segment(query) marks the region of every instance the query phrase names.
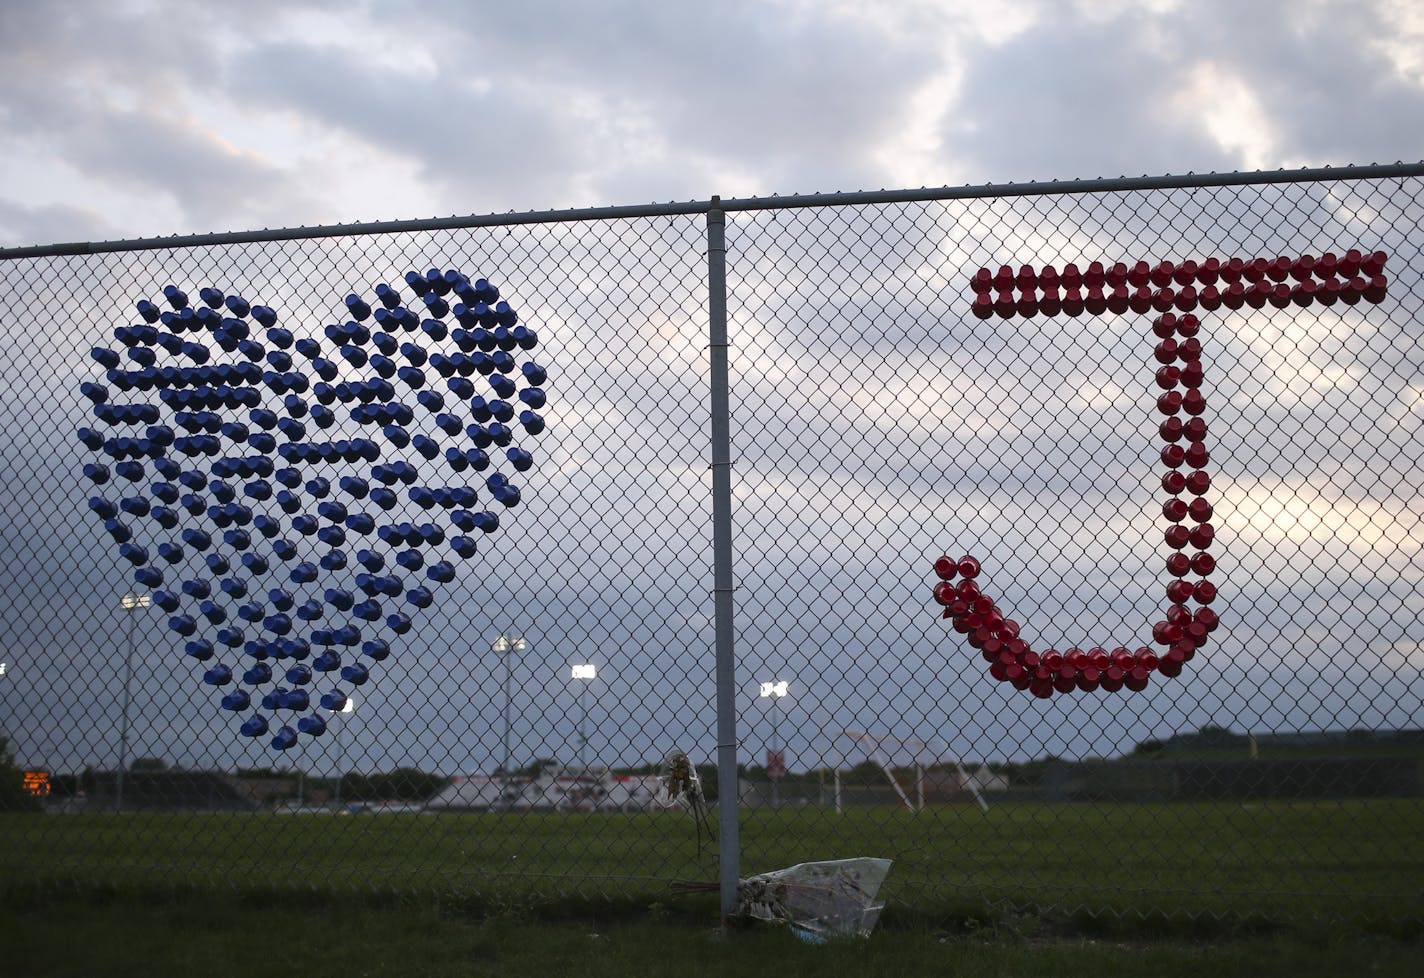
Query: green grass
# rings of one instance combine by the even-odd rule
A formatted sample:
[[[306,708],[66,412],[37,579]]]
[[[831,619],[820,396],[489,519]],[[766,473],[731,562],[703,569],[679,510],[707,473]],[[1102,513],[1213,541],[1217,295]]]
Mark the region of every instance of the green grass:
[[[773,968],[778,978],[815,975],[952,974],[960,978],[1006,975],[1108,978],[1149,974],[1166,977],[1290,975],[1294,978],[1367,973],[1385,978],[1416,974],[1424,944],[1321,932],[1307,937],[1236,939],[1216,942],[1107,940],[1058,936],[1043,930],[1004,925],[970,932],[884,926],[867,940],[812,947],[798,942],[785,929],[767,926],[724,933],[702,921],[652,912],[636,922],[591,912],[548,923],[516,913],[473,916],[429,906],[392,904],[384,907],[290,897],[267,901],[230,895],[197,899],[152,896],[138,901],[128,894],[91,890],[84,894],[12,897],[0,903],[0,938],[5,974],[23,978],[110,978],[199,975],[209,978],[250,978],[255,975],[432,976],[627,976],[759,974]]]
[[[1324,921],[1341,933],[1419,935],[1424,927],[1424,806],[1415,800],[1255,804],[1105,805],[999,804],[986,815],[971,807],[936,808],[919,815],[892,809],[856,809],[842,816],[818,808],[745,811],[740,822],[742,876],[810,860],[862,855],[891,857],[896,862],[883,895],[891,903],[885,919],[922,931],[964,932],[1031,919],[1056,934],[1121,939],[1168,935],[1238,936],[1313,931]],[[715,843],[698,855],[692,822],[681,815],[469,815],[337,816],[96,814],[0,817],[0,889],[38,899],[46,893],[126,893],[161,902],[170,893],[316,898],[343,901],[395,898],[483,918],[516,908],[557,918],[591,911],[637,923],[652,907],[694,907],[697,920],[713,921],[715,902],[683,904],[666,888],[669,880],[716,880]]]

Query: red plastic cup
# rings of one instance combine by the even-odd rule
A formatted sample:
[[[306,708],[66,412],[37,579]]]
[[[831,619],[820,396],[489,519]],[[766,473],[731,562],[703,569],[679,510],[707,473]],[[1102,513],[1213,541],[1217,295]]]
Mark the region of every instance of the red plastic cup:
[[[1002,318],[1009,318],[1014,314],[1015,308],[1015,301],[1012,292],[1007,291],[998,292],[993,304],[994,312]]]
[[[1159,289],[1170,284],[1176,267],[1170,260],[1164,260],[1152,269],[1150,276],[1151,283]]]
[[[1219,624],[1219,618],[1216,612],[1207,607],[1201,607],[1195,613],[1194,618],[1199,623],[1209,632],[1215,631]]]
[[[1358,273],[1364,260],[1364,256],[1358,249],[1349,249],[1338,264],[1338,274],[1347,279],[1353,277]]]
[[[1010,682],[1016,689],[1024,691],[1029,690],[1031,685],[1031,678],[1028,673],[1022,672],[1018,675],[1011,675]]]
[[[1124,677],[1123,683],[1126,688],[1135,692],[1141,692],[1147,688],[1149,680],[1148,674],[1144,671],[1134,669]]]
[[[1185,363],[1181,371],[1181,385],[1190,389],[1196,389],[1202,386],[1204,370],[1200,360]]]
[[[1172,277],[1174,282],[1179,286],[1189,286],[1195,284],[1199,270],[1198,263],[1192,260],[1186,260],[1176,267]]]
[[[1182,670],[1182,663],[1165,657],[1159,664],[1158,671],[1165,676],[1174,678],[1180,675]]]
[[[1167,622],[1180,628],[1185,628],[1193,619],[1191,611],[1182,603],[1174,603],[1167,608],[1166,618]]]
[[[1326,252],[1317,259],[1313,271],[1316,276],[1323,280],[1334,277],[1337,271],[1338,259],[1334,253]]]
[[[1202,496],[1210,488],[1211,480],[1209,474],[1203,470],[1198,470],[1189,474],[1186,479],[1186,487],[1193,495]]]
[[[1130,309],[1136,314],[1146,314],[1152,310],[1152,292],[1150,288],[1144,286],[1134,290],[1129,297],[1128,304]]]
[[[1200,322],[1199,318],[1192,314],[1187,314],[1180,317],[1177,322],[1178,334],[1184,338],[1195,336],[1200,327]]]
[[[1267,298],[1269,303],[1275,308],[1282,309],[1290,305],[1292,298],[1292,289],[1290,285],[1284,283],[1280,283],[1275,286]]]
[[[956,586],[960,597],[967,602],[971,602],[975,599],[980,596],[980,589],[976,583],[970,578],[965,578]],[[959,566],[961,576],[963,576],[964,570],[962,559]]]
[[[1150,671],[1156,668],[1157,662],[1157,655],[1149,648],[1144,646],[1138,648],[1135,652],[1136,668],[1142,668]]]
[[[1030,318],[1037,314],[1039,309],[1037,300],[1032,289],[1021,293],[1015,304],[1015,310],[1017,314],[1026,318]]]
[[[969,613],[969,604],[962,598],[957,597],[948,605],[946,610],[956,617],[962,617]]]
[[[1363,293],[1365,300],[1376,305],[1384,300],[1387,290],[1387,277],[1382,274],[1377,274],[1372,277]]]
[[[1181,375],[1181,369],[1173,365],[1160,367],[1155,373],[1155,381],[1158,387],[1163,390],[1172,390],[1177,386]]]
[[[1177,358],[1178,345],[1175,339],[1167,338],[1158,343],[1154,348],[1154,357],[1159,363],[1166,364],[1173,363]]]
[[[1202,342],[1194,335],[1183,340],[1178,346],[1177,357],[1184,362],[1191,362],[1201,360]]]
[[[1274,282],[1283,282],[1289,275],[1293,264],[1291,259],[1285,256],[1281,256],[1269,262],[1266,272],[1268,278]]]
[[[1228,310],[1237,310],[1242,308],[1246,301],[1246,287],[1240,280],[1231,283],[1222,294],[1222,303]]]
[[[1168,584],[1166,591],[1169,601],[1176,603],[1184,603],[1193,596],[1193,585],[1189,582],[1182,579],[1177,579]]]
[[[1214,527],[1209,523],[1201,523],[1191,530],[1189,538],[1191,545],[1201,550],[1208,549],[1214,540]]]
[[[1220,265],[1221,280],[1229,284],[1241,281],[1246,265],[1241,258],[1232,258]]]
[[[1101,285],[1090,285],[1085,297],[1085,308],[1088,313],[1096,316],[1104,313],[1108,307],[1107,299],[1102,290]]]
[[[1210,502],[1200,496],[1192,500],[1187,506],[1187,512],[1193,521],[1200,522],[1204,522],[1210,519],[1213,514],[1213,508]]]
[[[1099,689],[1102,674],[1100,670],[1089,668],[1079,673],[1075,681],[1076,688],[1087,693]]]
[[[1291,263],[1290,272],[1291,277],[1300,282],[1306,281],[1312,277],[1316,263],[1316,258],[1307,254],[1298,257]]]
[[[1128,283],[1135,288],[1140,288],[1148,285],[1151,279],[1151,268],[1146,261],[1137,261],[1128,272]]]
[[[956,561],[946,555],[936,558],[933,566],[936,574],[942,581],[951,581],[956,575],[958,570]]]
[[[1175,299],[1175,290],[1170,286],[1164,286],[1154,291],[1152,297],[1152,308],[1160,312],[1166,312],[1174,307]]]
[[[1363,276],[1357,275],[1342,283],[1339,298],[1347,305],[1354,305],[1358,303],[1363,293],[1369,285]]]
[[[1108,286],[1114,288],[1127,285],[1128,281],[1129,270],[1125,263],[1119,262],[1114,264],[1105,271],[1105,281]]]
[[[1176,469],[1182,465],[1185,459],[1186,451],[1182,446],[1174,444],[1168,444],[1161,449],[1160,456],[1163,463],[1170,468]]]
[[[1205,399],[1198,388],[1189,388],[1183,396],[1182,407],[1189,415],[1197,416],[1203,413],[1205,409]]]
[[[1061,693],[1067,693],[1076,688],[1076,674],[1065,675],[1061,672],[1052,679],[1053,688]]]
[[[1273,285],[1266,280],[1262,279],[1254,282],[1246,292],[1246,303],[1249,308],[1258,310],[1264,308],[1273,292]]]
[[[1153,641],[1160,645],[1169,646],[1179,640],[1182,635],[1182,628],[1164,620],[1154,624],[1152,628]]]
[[[1062,301],[1062,310],[1064,314],[1073,317],[1082,315],[1085,309],[1085,301],[1080,288],[1076,286],[1065,286]]]
[[[1361,263],[1361,269],[1367,276],[1372,277],[1382,274],[1388,259],[1387,253],[1383,251],[1377,251],[1373,253]]]
[[[1196,308],[1198,301],[1198,296],[1195,287],[1191,285],[1186,285],[1179,290],[1174,301],[1174,306],[1179,310],[1183,312],[1188,312]]]
[[[947,608],[955,600],[955,594],[953,586],[946,581],[941,581],[933,588],[933,596],[938,603]]]
[[[1052,681],[1048,679],[1040,679],[1036,677],[1030,681],[1030,690],[1036,698],[1046,699],[1051,697],[1054,689]]]
[[[1170,391],[1159,396],[1157,402],[1159,412],[1168,416],[1174,415],[1182,408],[1184,401],[1184,395],[1177,391]]]
[[[1085,285],[1090,289],[1096,288],[1100,290],[1105,283],[1106,279],[1104,265],[1099,261],[1093,261],[1088,267],[1083,277]]]
[[[1176,331],[1178,317],[1173,313],[1168,312],[1156,317],[1153,321],[1152,333],[1160,339],[1165,339],[1173,337]]]
[[[1217,282],[1223,265],[1217,257],[1210,257],[1199,265],[1197,271],[1197,281],[1204,286],[1211,286]]]
[[[1063,655],[1055,650],[1050,648],[1043,651],[1040,655],[1040,662],[1043,668],[1051,672],[1056,672],[1062,668],[1064,664],[1064,660]]]
[[[1102,676],[1100,684],[1102,690],[1108,692],[1115,692],[1119,691],[1123,688],[1125,675],[1124,671],[1114,666],[1105,671]]]
[[[1207,311],[1215,311],[1223,305],[1223,297],[1219,289],[1214,285],[1207,285],[1202,288],[1199,295],[1199,302],[1201,307]]]
[[[1184,426],[1183,432],[1186,439],[1190,442],[1199,442],[1203,441],[1207,433],[1207,425],[1203,418],[1197,417],[1193,417],[1188,420]]]
[[[1330,278],[1323,281],[1318,285],[1316,293],[1316,300],[1321,304],[1327,307],[1333,306],[1340,298],[1342,284],[1338,279]]]
[[[1164,538],[1168,547],[1175,550],[1180,550],[1186,548],[1191,536],[1191,532],[1185,525],[1175,524],[1164,530]]]
[[[1107,669],[1111,662],[1111,658],[1108,652],[1100,647],[1094,647],[1088,651],[1088,657],[1091,667],[1100,671]]]
[[[998,292],[1010,291],[1013,287],[1014,281],[1014,272],[1012,267],[1008,265],[1001,265],[997,271],[993,279],[994,289]]]
[[[1170,555],[1167,560],[1166,565],[1168,573],[1174,577],[1183,577],[1190,572],[1192,567],[1191,560],[1185,553],[1178,552]]]
[[[1215,558],[1206,552],[1199,552],[1192,557],[1190,563],[1191,569],[1194,573],[1204,577],[1212,573],[1216,565]]]
[[[1062,298],[1059,288],[1055,285],[1044,287],[1043,294],[1039,300],[1038,305],[1039,312],[1046,316],[1056,316],[1062,311],[1063,305]]]
[[[994,283],[994,279],[993,275],[988,268],[981,267],[971,278],[971,288],[976,294],[981,295],[987,294],[993,289]]]
[[[1037,275],[1035,269],[1029,265],[1022,265],[1019,269],[1015,278],[1015,283],[1020,291],[1031,291],[1035,289],[1037,284]]]
[[[1243,268],[1242,279],[1247,282],[1254,283],[1265,280],[1270,263],[1267,259],[1258,257],[1247,262]]]
[[[1174,443],[1180,440],[1184,430],[1184,425],[1179,417],[1171,417],[1159,424],[1159,435],[1164,442]],[[1181,515],[1174,518],[1174,521],[1179,521],[1186,513],[1186,503],[1181,503]],[[1167,505],[1175,505],[1176,500]],[[1161,368],[1165,370],[1172,368]]]
[[[1131,297],[1125,284],[1112,287],[1112,291],[1107,296],[1107,304],[1110,312],[1120,315],[1126,313],[1131,306]]]
[[[961,557],[958,563],[958,571],[965,582],[971,581],[979,575],[981,568],[979,561],[976,558],[966,555]],[[975,591],[977,597],[978,591],[976,586]]]
[[[1066,264],[1060,276],[1061,283],[1065,289],[1074,289],[1079,288],[1082,284],[1082,275],[1075,263]]]
[[[998,681],[1005,682],[1009,680],[1008,667],[1005,665],[996,661],[990,665],[988,671],[991,676]]]
[[[1042,289],[1054,288],[1058,287],[1060,280],[1059,274],[1053,265],[1045,265],[1042,269],[1039,275],[1039,284]]]
[[[1186,487],[1187,480],[1185,474],[1174,470],[1163,474],[1162,481],[1163,489],[1169,493],[1174,495],[1183,491]]]
[[[1208,451],[1202,442],[1198,441],[1188,445],[1185,450],[1185,464],[1194,469],[1204,469],[1211,458]]]
[[[976,295],[973,300],[971,309],[975,317],[984,320],[991,318],[994,314],[995,308],[993,299],[988,293]]]

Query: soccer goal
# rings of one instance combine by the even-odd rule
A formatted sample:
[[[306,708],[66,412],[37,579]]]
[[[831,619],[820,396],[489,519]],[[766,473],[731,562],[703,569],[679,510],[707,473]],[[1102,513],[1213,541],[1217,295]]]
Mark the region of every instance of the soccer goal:
[[[938,777],[946,773],[952,775],[954,788],[968,793],[983,811],[988,812],[988,806],[976,777],[969,774],[944,741],[876,735],[861,731],[843,730],[836,735],[836,747],[840,760],[835,769],[835,808],[838,813],[843,810],[841,770],[849,765],[869,761],[880,769],[904,807],[912,811],[920,811],[924,809],[927,777],[932,773]],[[908,789],[901,780],[910,771],[913,780]],[[941,778],[935,787],[944,787]]]

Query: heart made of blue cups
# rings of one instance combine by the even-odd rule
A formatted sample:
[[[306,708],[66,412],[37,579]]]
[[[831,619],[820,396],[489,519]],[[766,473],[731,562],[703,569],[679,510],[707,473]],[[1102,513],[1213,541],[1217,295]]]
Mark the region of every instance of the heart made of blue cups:
[[[455,562],[476,557],[478,536],[498,530],[501,511],[521,502],[516,477],[534,464],[525,442],[543,432],[546,370],[530,357],[538,338],[486,279],[436,268],[405,274],[403,286],[375,285],[371,302],[354,292],[345,298],[344,323],[326,325],[320,338],[280,323],[278,310],[205,286],[196,303],[173,284],[162,289],[166,310],[144,298],[136,303],[141,322],[112,331],[119,348],[94,347],[91,357],[106,370],[104,380],[80,383],[97,423],[79,428],[78,437],[96,456],[82,471],[98,490],[87,502],[150,597],[227,710],[242,716],[238,732],[249,739],[272,733],[271,746],[283,751],[327,729],[323,713],[344,708],[350,687],[366,685],[440,587],[457,577]]]

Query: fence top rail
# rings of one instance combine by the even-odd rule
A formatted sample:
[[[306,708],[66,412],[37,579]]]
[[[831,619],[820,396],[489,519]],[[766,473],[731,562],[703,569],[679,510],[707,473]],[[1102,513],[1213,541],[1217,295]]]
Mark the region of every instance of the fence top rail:
[[[925,201],[1161,190],[1415,177],[1424,176],[1424,162],[1216,173],[1042,181],[893,190],[823,193],[724,199],[714,196],[707,200],[578,208],[312,226],[0,248],[0,260],[69,256],[224,245],[535,224],[572,223],[633,218],[704,214],[713,210],[748,211],[899,203]]]

